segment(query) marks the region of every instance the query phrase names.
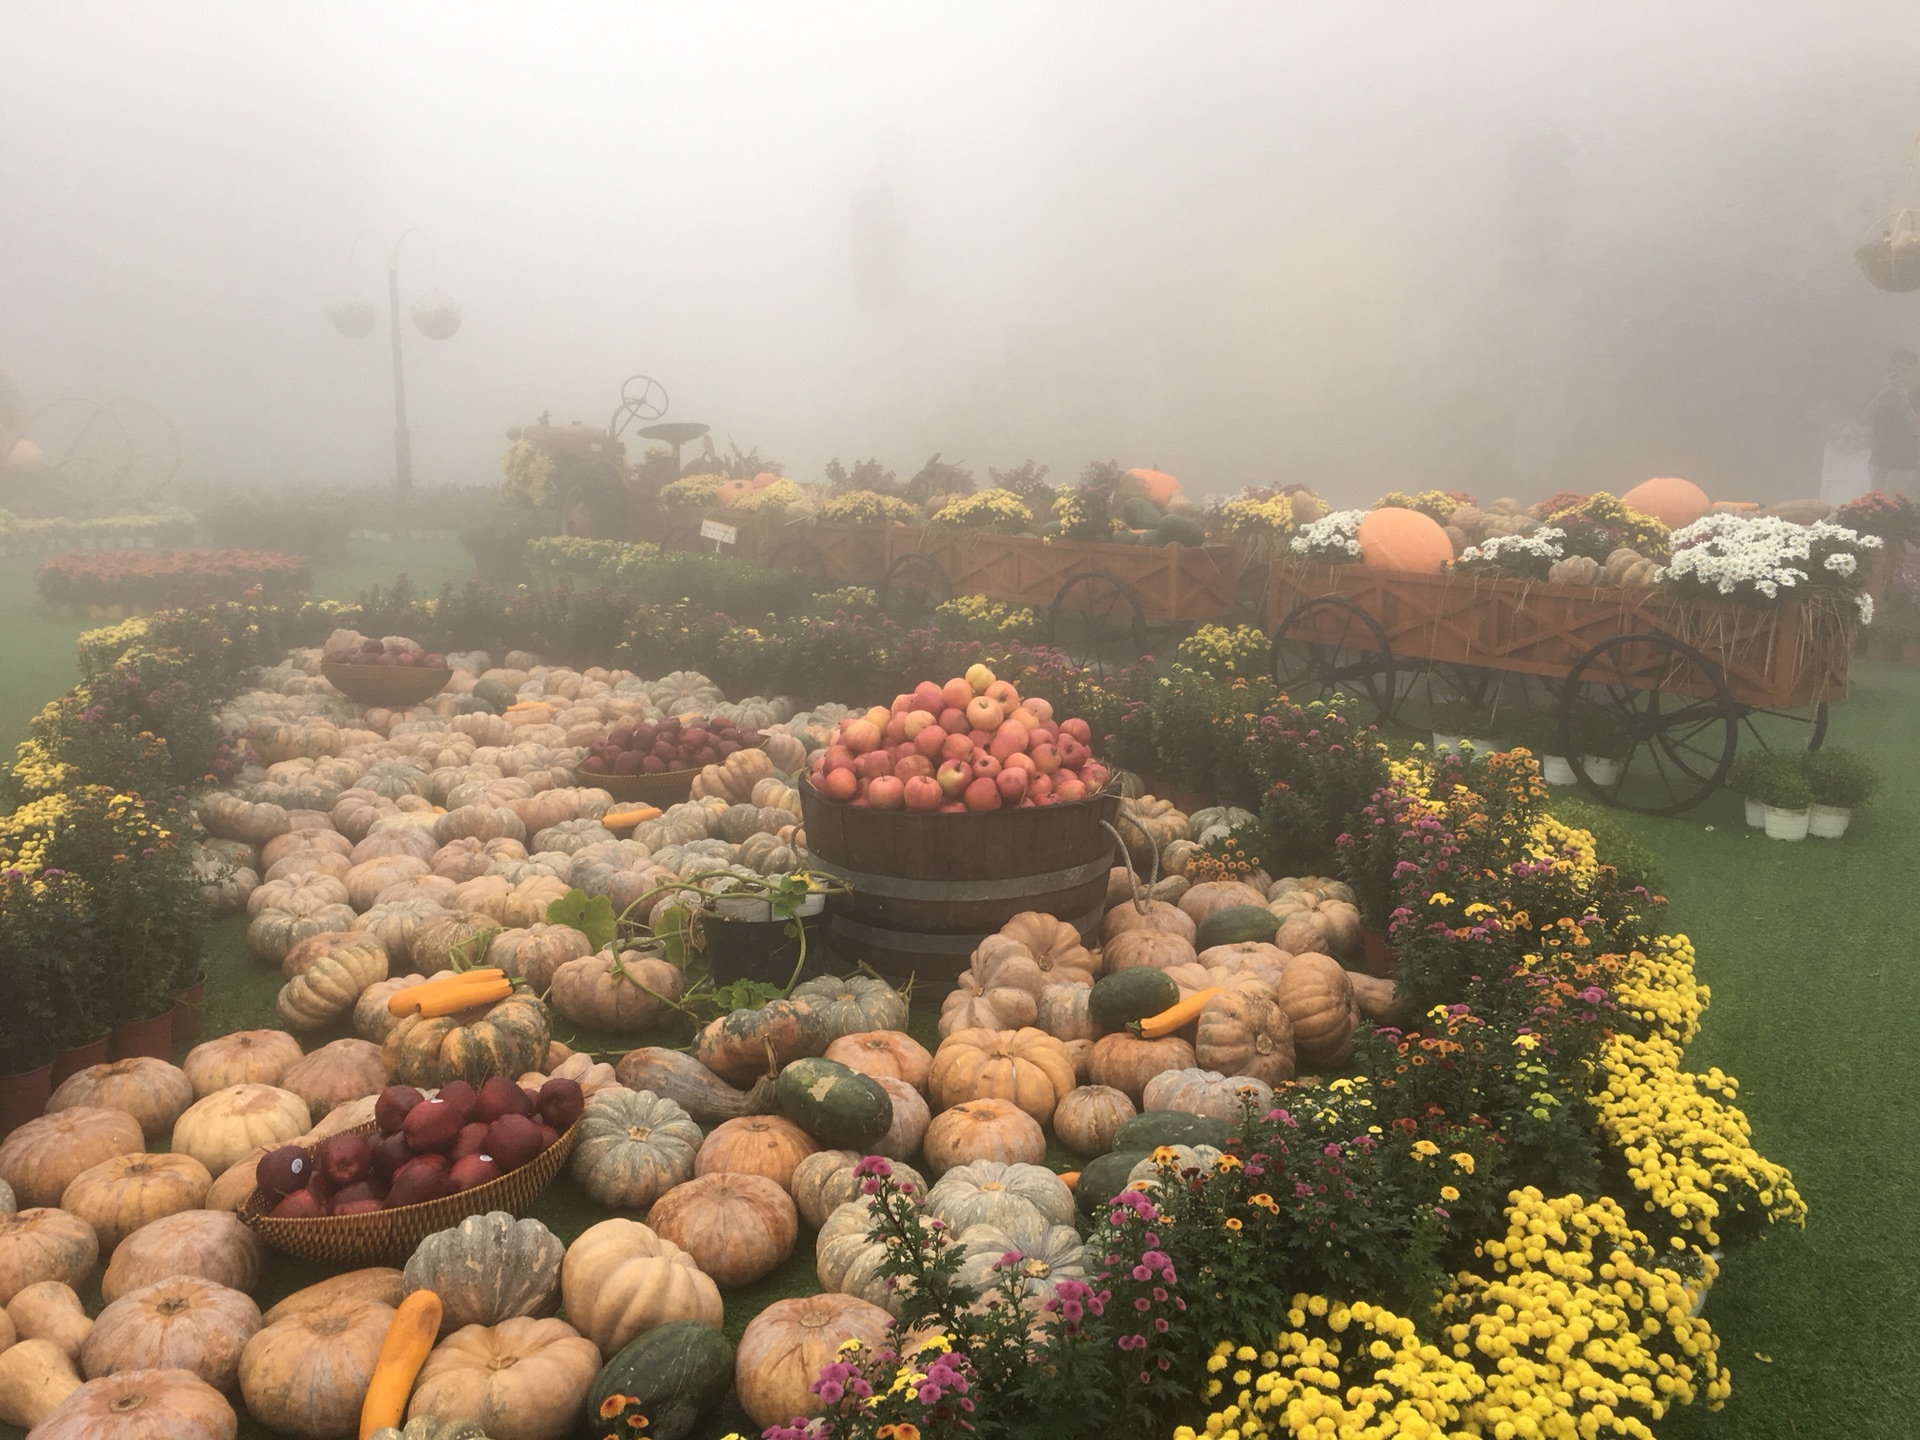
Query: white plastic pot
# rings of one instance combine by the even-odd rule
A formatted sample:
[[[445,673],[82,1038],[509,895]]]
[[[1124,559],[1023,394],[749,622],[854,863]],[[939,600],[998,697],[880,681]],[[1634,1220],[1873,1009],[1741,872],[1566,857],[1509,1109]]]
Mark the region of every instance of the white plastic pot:
[[[1713,1279],[1704,1279],[1694,1299],[1690,1312],[1692,1317],[1699,1318],[1703,1313],[1710,1291],[1724,1267],[1724,1251],[1717,1247],[1708,1252],[1715,1265],[1715,1274]]]
[[[723,894],[715,897],[714,912],[724,918],[754,921],[770,921],[774,919],[771,901],[759,896],[728,896]],[[796,909],[799,916],[810,916],[818,914],[825,908],[826,895],[816,892],[809,895]]]
[[[1570,763],[1565,757],[1556,755],[1547,755],[1541,758],[1542,777],[1548,785],[1569,786],[1577,784],[1577,778]]]
[[[1766,808],[1761,802],[1751,797],[1746,797],[1744,801],[1745,819],[1748,826],[1755,829],[1764,828],[1766,821]]]
[[[1789,810],[1771,806],[1765,806],[1765,834],[1771,839],[1791,841],[1799,841],[1805,839],[1809,831],[1810,813],[1807,809]]]
[[[1808,834],[1814,837],[1836,839],[1843,837],[1850,823],[1851,809],[1847,808],[1815,804],[1809,809]]]
[[[1436,754],[1458,752],[1462,737],[1455,735],[1448,735],[1433,731],[1431,736],[1433,749]]]
[[[1590,781],[1597,786],[1611,786],[1619,780],[1624,768],[1624,761],[1620,759],[1590,755],[1585,755],[1581,758],[1581,765]]]

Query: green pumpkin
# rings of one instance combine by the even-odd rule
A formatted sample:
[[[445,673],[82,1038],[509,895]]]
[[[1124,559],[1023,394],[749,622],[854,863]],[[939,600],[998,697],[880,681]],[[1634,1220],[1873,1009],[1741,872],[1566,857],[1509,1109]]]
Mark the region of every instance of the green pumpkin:
[[[407,1421],[403,1429],[385,1427],[374,1432],[370,1440],[490,1440],[481,1426],[474,1421],[453,1419],[443,1420],[433,1417],[417,1417]]]
[[[1149,1110],[1135,1116],[1123,1123],[1115,1133],[1113,1145],[1116,1151],[1150,1152],[1158,1147],[1175,1145],[1223,1147],[1236,1132],[1235,1127],[1220,1119],[1170,1110]]]
[[[605,1365],[588,1393],[586,1434],[611,1440],[688,1440],[704,1417],[726,1398],[734,1378],[734,1349],[717,1328],[697,1321],[675,1319],[634,1338]],[[626,1421],[635,1414],[646,1416],[645,1429],[631,1428]]]
[[[1205,534],[1201,526],[1189,516],[1176,514],[1167,516],[1160,520],[1145,542],[1152,545],[1178,544],[1184,546],[1202,546],[1205,542]]]
[[[794,988],[790,998],[796,1002],[804,1002],[811,1015],[811,1022],[820,1040],[819,1049],[844,1035],[882,1030],[905,1030],[908,1006],[903,996],[885,981],[868,975],[843,978],[823,977],[806,981]]]
[[[807,1058],[794,1061],[781,1071],[776,1086],[776,1111],[829,1147],[862,1151],[882,1139],[893,1124],[893,1104],[885,1089],[875,1080],[840,1063],[823,1058]]]
[[[1197,953],[1216,946],[1248,942],[1272,943],[1279,927],[1279,918],[1264,906],[1238,905],[1214,911],[1198,924],[1193,944]]]
[[[493,714],[498,713],[490,703],[474,695],[469,694],[459,698],[455,706],[455,713],[459,715],[474,714]]]
[[[1124,502],[1119,515],[1130,528],[1138,530],[1151,530],[1160,526],[1165,517],[1157,506],[1144,496],[1136,496]]]
[[[516,693],[503,682],[496,679],[482,679],[475,684],[471,693],[472,698],[487,706],[494,714],[502,713],[518,700]]]
[[[1129,1023],[1153,1016],[1177,1003],[1180,997],[1178,985],[1165,971],[1142,966],[1109,974],[1096,981],[1088,998],[1088,1014],[1099,1025],[1109,1031],[1121,1029]]]
[[[1081,1213],[1089,1215],[1125,1188],[1133,1166],[1150,1155],[1150,1151],[1134,1149],[1112,1151],[1087,1162],[1081,1172],[1075,1190],[1076,1206]]]

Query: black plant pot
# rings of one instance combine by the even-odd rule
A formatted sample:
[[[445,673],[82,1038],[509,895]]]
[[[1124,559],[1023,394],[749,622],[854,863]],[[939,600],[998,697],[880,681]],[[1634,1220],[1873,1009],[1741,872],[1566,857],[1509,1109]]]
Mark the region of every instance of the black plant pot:
[[[752,980],[785,988],[799,957],[799,940],[787,934],[788,920],[740,920],[708,915],[701,918],[702,951],[706,956],[714,985],[718,988],[739,980]],[[799,979],[809,979],[827,974],[826,917],[824,912],[803,918],[806,946],[806,965]]]

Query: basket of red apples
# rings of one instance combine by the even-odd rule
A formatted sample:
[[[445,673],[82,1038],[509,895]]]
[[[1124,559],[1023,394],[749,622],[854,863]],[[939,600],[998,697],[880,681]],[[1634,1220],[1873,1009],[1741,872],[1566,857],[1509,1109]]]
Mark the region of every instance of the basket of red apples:
[[[997,679],[986,665],[976,664],[964,675],[940,684],[924,680],[909,694],[898,695],[891,706],[844,718],[832,742],[813,756],[808,779],[813,790],[828,801],[864,808],[954,814],[1049,806],[1086,799],[1104,790],[1109,769],[1092,757],[1090,726],[1079,718],[1055,719],[1050,702],[1036,697],[1023,699],[1011,683]]]
[[[550,1078],[535,1093],[504,1077],[493,1077],[478,1088],[456,1080],[430,1096],[410,1086],[389,1086],[377,1097],[374,1121],[307,1146],[296,1142],[271,1151],[258,1161],[255,1190],[238,1213],[270,1245],[312,1263],[345,1267],[402,1264],[422,1239],[474,1215],[496,1211],[520,1214],[548,1187],[570,1155],[585,1097],[576,1081]]]
[[[760,746],[760,734],[753,728],[741,728],[725,718],[690,716],[643,722],[622,721],[610,726],[602,742],[588,748],[587,756],[577,769],[583,783],[607,790],[616,800],[649,803],[663,807],[689,799],[694,778],[706,765],[719,764],[738,751]]]
[[[443,654],[427,651],[404,637],[389,637],[385,640],[359,636],[353,632],[336,632],[322,654],[321,670],[326,679],[350,699],[362,704],[396,708],[414,705],[439,694],[451,680],[452,672]]]

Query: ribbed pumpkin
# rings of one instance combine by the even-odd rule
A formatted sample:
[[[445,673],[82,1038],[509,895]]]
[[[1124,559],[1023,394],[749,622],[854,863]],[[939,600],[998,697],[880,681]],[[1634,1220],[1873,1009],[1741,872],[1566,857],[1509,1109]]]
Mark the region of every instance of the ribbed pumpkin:
[[[494,936],[487,949],[485,964],[503,969],[511,976],[523,976],[535,990],[545,990],[551,983],[554,974],[562,964],[592,954],[592,944],[582,932],[569,926],[548,924],[543,921],[525,928],[504,930]]]
[[[469,837],[484,840],[505,837],[525,842],[527,835],[525,824],[513,811],[500,806],[469,805],[454,808],[438,818],[433,827],[433,837],[440,846],[456,839]]]
[[[388,959],[383,943],[370,932],[341,931],[312,935],[289,949],[282,963],[282,973],[290,978],[275,1001],[279,1015],[292,1031],[307,1033],[323,1029],[352,1012],[363,990],[388,978]]]
[[[126,1111],[76,1107],[30,1120],[0,1143],[0,1180],[11,1188],[22,1207],[56,1207],[67,1186],[77,1175],[112,1156],[140,1152],[145,1144],[139,1122]]]
[[[700,1128],[679,1104],[648,1092],[614,1088],[591,1095],[586,1102],[569,1165],[571,1174],[591,1199],[610,1208],[644,1210],[668,1191],[694,1177],[695,1157],[703,1142]]]
[[[238,1428],[233,1408],[219,1391],[184,1369],[131,1369],[83,1384],[47,1413],[31,1431],[36,1440],[233,1440]]]
[[[264,1259],[263,1245],[257,1235],[229,1211],[194,1208],[159,1218],[128,1235],[114,1248],[101,1283],[102,1296],[110,1302],[143,1287],[181,1276],[197,1277],[245,1293],[258,1283]]]
[[[1194,1064],[1194,1052],[1189,1044],[1176,1036],[1150,1040],[1121,1032],[1105,1036],[1094,1044],[1090,1070],[1093,1082],[1120,1090],[1138,1105],[1147,1081],[1163,1071],[1188,1068]]]
[[[1066,1096],[1056,1108],[1052,1121],[1053,1129],[1063,1144],[1082,1158],[1091,1158],[1112,1150],[1115,1131],[1137,1113],[1137,1107],[1125,1093],[1111,1086],[1095,1084],[1077,1088]]]
[[[1273,995],[1235,988],[1210,998],[1199,1014],[1194,1043],[1195,1062],[1199,1067],[1227,1074],[1251,1076],[1273,1086],[1294,1078],[1295,1068],[1292,1026],[1284,1009]]]
[[[796,1058],[824,1050],[825,1041],[815,1044],[817,1036],[810,1009],[802,1003],[775,1001],[759,1008],[739,1008],[710,1022],[696,1039],[693,1057],[731,1085],[745,1087]]]
[[[459,1226],[427,1236],[416,1248],[402,1275],[407,1292],[426,1289],[439,1296],[442,1306],[442,1336],[468,1325],[495,1325],[510,1319],[550,1314],[557,1305],[565,1246],[538,1220],[496,1211],[467,1218]]]
[[[86,1221],[61,1209],[34,1207],[0,1217],[0,1306],[9,1302],[25,1287],[50,1280],[76,1287],[84,1283],[96,1264],[99,1247],[94,1231]]]
[[[1317,1067],[1332,1067],[1344,1064],[1352,1056],[1358,1011],[1346,972],[1337,961],[1323,954],[1296,954],[1283,971],[1275,996],[1290,1022],[1298,1062]]]
[[[903,1161],[920,1152],[932,1115],[927,1101],[921,1093],[903,1081],[884,1076],[876,1081],[886,1092],[892,1104],[892,1121],[885,1134],[873,1143],[873,1152],[897,1161]]]
[[[369,1040],[350,1038],[328,1042],[288,1069],[280,1085],[305,1100],[315,1122],[341,1104],[378,1093],[386,1084],[387,1071],[381,1046]]]
[[[821,1047],[844,1036],[875,1031],[899,1031],[907,1022],[907,1004],[905,998],[884,980],[863,976],[840,979],[822,977],[796,985],[791,998],[807,1003],[813,1014]]]
[[[348,902],[357,910],[363,912],[372,907],[379,895],[390,886],[405,880],[434,873],[427,861],[408,855],[384,855],[371,858],[351,867],[345,879]]]
[[[895,1029],[881,1029],[845,1034],[832,1041],[825,1050],[825,1057],[874,1078],[894,1078],[924,1092],[932,1064],[932,1055],[906,1032]]]
[[[521,842],[505,837],[486,840],[469,837],[455,840],[437,850],[428,862],[431,873],[459,884],[488,873],[498,859],[527,859],[528,851]]]
[[[306,1102],[290,1091],[269,1085],[241,1084],[217,1091],[191,1105],[176,1124],[172,1140],[173,1151],[193,1156],[211,1173],[219,1173],[257,1146],[285,1143],[302,1135],[312,1126]]]
[[[277,965],[297,943],[316,934],[350,929],[357,915],[350,906],[343,901],[336,903],[305,902],[299,907],[274,908],[262,911],[253,918],[247,930],[247,941],[250,951],[261,959]]]
[[[190,1050],[182,1065],[193,1084],[196,1096],[203,1099],[217,1091],[244,1084],[278,1085],[286,1070],[303,1056],[300,1041],[284,1030],[242,1030],[203,1042]]]
[[[1240,1120],[1244,1103],[1252,1103],[1257,1115],[1264,1115],[1271,1106],[1273,1091],[1264,1081],[1241,1075],[1227,1076],[1215,1071],[1195,1067],[1162,1072],[1148,1081],[1143,1089],[1143,1108],[1150,1111],[1167,1110],[1212,1117],[1236,1126]]]
[[[1138,904],[1128,903],[1110,908],[1103,919],[1101,930],[1103,947],[1110,946],[1118,935],[1140,929],[1154,930],[1175,935],[1191,943],[1196,933],[1196,922],[1176,906],[1160,900],[1147,901],[1143,912]]]
[[[811,1227],[818,1229],[838,1207],[859,1196],[862,1184],[854,1172],[861,1156],[850,1150],[824,1150],[808,1156],[796,1169],[789,1189],[801,1217]],[[892,1177],[896,1185],[909,1194],[924,1196],[928,1188],[925,1178],[910,1165],[896,1161],[892,1163]]]
[[[1037,1017],[1039,995],[1049,984],[1093,982],[1093,962],[1071,926],[1030,912],[1013,918],[1002,931],[983,940],[973,953],[968,967],[944,1002],[939,1025],[943,1036],[965,1028],[1013,1029],[1032,1025]]]
[[[483,1426],[490,1440],[559,1440],[572,1433],[584,1410],[586,1394],[602,1365],[597,1347],[563,1320],[514,1318],[493,1326],[470,1325],[454,1332],[429,1354],[420,1371],[408,1408],[410,1416],[469,1419]]]
[[[1191,886],[1180,898],[1177,906],[1194,921],[1196,926],[1217,911],[1237,906],[1265,907],[1268,899],[1263,891],[1242,881],[1210,881]]]
[[[292,1313],[265,1325],[246,1345],[240,1363],[241,1392],[252,1418],[273,1429],[313,1440],[335,1440],[355,1433],[361,1409],[394,1313],[392,1307],[373,1300],[345,1296]]]
[[[90,1379],[131,1370],[185,1369],[218,1390],[231,1390],[236,1382],[241,1352],[263,1323],[259,1309],[247,1295],[205,1278],[178,1276],[141,1287],[113,1301],[101,1312],[80,1351],[80,1369]]]
[[[1050,1119],[1060,1098],[1075,1088],[1073,1065],[1064,1043],[1038,1029],[1029,1027],[1011,1031],[972,1029],[956,1031],[945,1038],[936,1052],[929,1078],[930,1099],[941,1110],[964,1101],[984,1099],[1009,1100],[1044,1125]]]
[[[929,1166],[937,1176],[961,1164],[983,1159],[1035,1163],[1043,1159],[1047,1148],[1044,1131],[1034,1118],[1007,1100],[983,1099],[961,1103],[933,1117],[922,1143]]]
[[[1273,902],[1267,907],[1281,922],[1273,943],[1290,953],[1315,952],[1338,956],[1358,956],[1363,944],[1358,909],[1347,901],[1315,898],[1305,892],[1294,892],[1281,900]]]
[[[1141,928],[1125,931],[1104,946],[1103,955],[1106,970],[1110,974],[1134,968],[1169,969],[1196,961],[1196,952],[1190,940],[1184,937],[1162,931]]]
[[[1036,1027],[1064,1042],[1080,1040],[1092,1041],[1097,1038],[1098,1028],[1088,1010],[1092,987],[1082,983],[1057,983],[1045,987],[1039,995]]]
[[[683,994],[685,979],[680,968],[658,957],[632,952],[617,957],[604,953],[565,962],[553,972],[548,999],[554,1010],[579,1025],[600,1031],[634,1034],[651,1028]]]
[[[761,1175],[718,1172],[699,1176],[669,1191],[652,1206],[647,1219],[658,1235],[680,1246],[723,1290],[743,1287],[766,1277],[792,1254],[798,1235],[798,1211],[784,1187]]]
[[[402,1271],[392,1267],[369,1267],[333,1276],[293,1292],[264,1313],[264,1323],[272,1324],[300,1312],[322,1308],[342,1299],[372,1300],[392,1308],[397,1307],[405,1295]]]
[[[836,1207],[821,1225],[815,1244],[816,1277],[823,1292],[846,1294],[879,1306],[896,1316],[905,1308],[902,1285],[911,1286],[912,1281],[890,1280],[883,1270],[890,1254],[886,1242],[872,1240],[872,1199],[861,1195]],[[915,1224],[924,1235],[933,1235],[926,1218],[916,1213]]]
[[[875,1350],[887,1339],[892,1317],[880,1307],[847,1295],[823,1294],[775,1302],[752,1320],[742,1334],[736,1355],[735,1386],[741,1405],[756,1427],[763,1428],[822,1411],[822,1400],[811,1390],[822,1368],[836,1359],[841,1344],[854,1339]]]
[[[202,798],[197,807],[200,820],[209,834],[242,841],[258,846],[289,830],[292,824],[286,811],[278,805],[249,802],[230,792],[213,792]]]
[[[1036,1303],[1052,1299],[1062,1281],[1086,1279],[1086,1253],[1079,1235],[1071,1224],[1046,1225],[1030,1222],[1012,1228],[990,1223],[967,1226],[957,1237],[962,1259],[955,1278],[982,1293],[993,1290],[1010,1278],[1016,1282],[1017,1292],[1024,1303]],[[1001,1260],[1010,1252],[1021,1256],[1010,1275],[999,1268]]]
[[[50,1114],[77,1107],[121,1110],[133,1116],[148,1139],[165,1135],[195,1098],[193,1084],[183,1070],[157,1058],[138,1057],[85,1068],[70,1076],[54,1092],[44,1109]]]
[[[433,1416],[419,1416],[408,1419],[401,1427],[384,1427],[373,1432],[369,1440],[492,1440],[480,1424],[470,1420],[441,1418]]]
[[[408,960],[413,969],[429,975],[453,968],[456,954],[477,958],[502,925],[491,915],[471,910],[443,906],[440,913],[421,922],[414,930],[408,944]]]
[[[354,1008],[352,1023],[356,1035],[379,1046],[400,1018],[391,1013],[388,1003],[392,996],[401,990],[426,982],[427,976],[417,973],[409,973],[382,981],[363,991]]]
[[[956,1232],[977,1224],[991,1224],[1012,1230],[1032,1221],[1047,1225],[1071,1224],[1074,1213],[1074,1196],[1059,1176],[1037,1164],[977,1161],[948,1170],[936,1183],[927,1198],[927,1210]]]
[[[801,1127],[777,1115],[745,1116],[724,1122],[709,1134],[696,1153],[694,1168],[696,1176],[722,1172],[762,1175],[785,1188],[801,1160],[821,1147]]]
[[[109,1158],[76,1177],[63,1194],[61,1208],[87,1222],[94,1230],[99,1247],[108,1251],[145,1224],[165,1216],[200,1208],[213,1181],[208,1168],[189,1154],[157,1154],[137,1153]]]
[[[573,1324],[609,1357],[641,1333],[668,1321],[690,1319],[717,1326],[723,1322],[723,1305],[718,1288],[684,1251],[639,1222],[615,1218],[592,1226],[570,1244],[561,1271],[564,1310]]]
[[[536,1068],[543,1061],[552,1035],[546,1007],[534,996],[518,993],[494,1005],[478,1018],[468,1020],[460,1016],[425,1018],[413,1014],[402,1018],[382,1044],[392,1083],[437,1087],[458,1078],[477,1087],[494,1075],[513,1077]]]

